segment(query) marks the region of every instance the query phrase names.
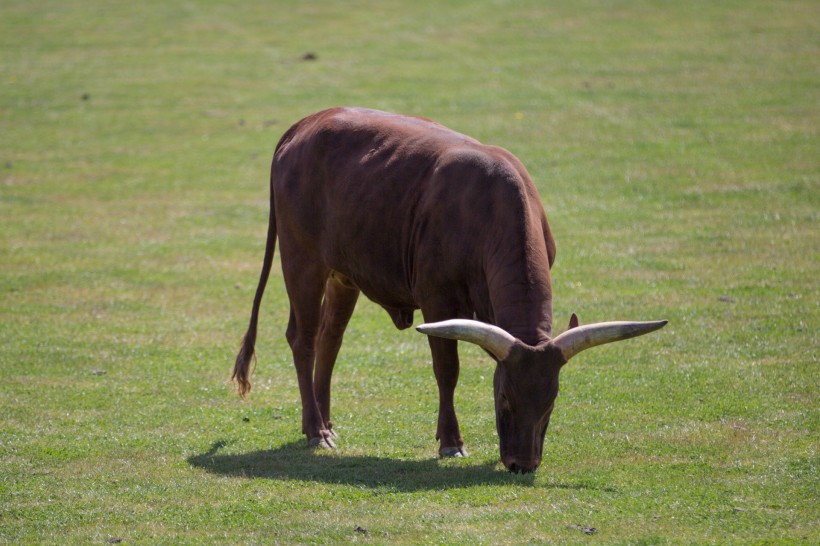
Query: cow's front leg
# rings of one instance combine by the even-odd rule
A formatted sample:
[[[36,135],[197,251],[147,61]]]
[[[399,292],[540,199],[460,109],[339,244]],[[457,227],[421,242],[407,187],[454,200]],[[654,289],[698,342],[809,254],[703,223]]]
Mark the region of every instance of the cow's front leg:
[[[461,457],[466,455],[454,406],[454,392],[457,384],[459,373],[459,362],[456,341],[429,336],[428,339],[432,354],[433,366],[439,392],[439,411],[436,437],[440,442],[439,454],[443,457]]]

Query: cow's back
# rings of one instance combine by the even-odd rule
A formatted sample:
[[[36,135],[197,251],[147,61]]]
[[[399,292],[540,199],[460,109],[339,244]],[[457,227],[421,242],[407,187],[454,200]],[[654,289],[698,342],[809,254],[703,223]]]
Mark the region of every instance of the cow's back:
[[[416,309],[430,293],[448,289],[459,300],[483,299],[485,308],[490,305],[485,270],[487,256],[488,236],[503,237],[498,228],[511,223],[498,215],[509,215],[515,224],[531,223],[544,245],[541,230],[543,211],[536,194],[535,210],[529,204],[535,188],[521,188],[523,168],[509,152],[491,147],[428,120],[368,110],[342,108],[322,111],[297,123],[283,136],[274,158],[271,180],[283,263],[290,253],[302,257],[307,253],[351,279],[368,297],[389,309]],[[508,236],[520,239],[526,226],[515,225]]]

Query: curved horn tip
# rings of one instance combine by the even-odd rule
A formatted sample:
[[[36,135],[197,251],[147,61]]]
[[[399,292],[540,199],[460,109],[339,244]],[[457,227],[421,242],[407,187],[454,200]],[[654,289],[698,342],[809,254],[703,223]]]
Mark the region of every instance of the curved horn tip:
[[[425,334],[429,334],[433,329],[434,328],[431,328],[430,324],[424,323],[417,326],[416,329],[419,333]]]
[[[432,336],[464,341],[476,344],[489,351],[500,360],[504,360],[509,354],[511,347],[515,344],[516,340],[513,336],[497,326],[470,319],[450,319],[439,322],[421,324],[416,328],[420,333]]]

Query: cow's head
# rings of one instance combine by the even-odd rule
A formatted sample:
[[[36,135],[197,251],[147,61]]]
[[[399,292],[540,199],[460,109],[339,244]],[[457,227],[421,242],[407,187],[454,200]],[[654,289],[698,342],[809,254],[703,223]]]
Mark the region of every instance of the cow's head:
[[[642,322],[608,322],[579,326],[577,317],[573,314],[568,330],[555,338],[534,346],[527,345],[501,328],[478,321],[459,319],[420,325],[417,329],[424,334],[470,342],[479,345],[495,357],[497,364],[494,379],[494,388],[496,419],[502,461],[509,470],[515,472],[532,472],[540,465],[544,439],[559,387],[559,372],[563,365],[576,354],[588,348],[645,334],[663,327],[668,321]]]

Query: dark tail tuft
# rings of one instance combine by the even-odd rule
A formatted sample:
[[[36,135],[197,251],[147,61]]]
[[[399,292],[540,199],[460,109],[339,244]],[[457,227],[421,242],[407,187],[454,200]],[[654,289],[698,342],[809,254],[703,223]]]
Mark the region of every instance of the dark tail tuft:
[[[236,360],[231,378],[237,385],[237,391],[240,397],[244,399],[251,388],[251,384],[249,378],[251,370],[251,362],[255,362],[255,353],[256,325],[254,322],[249,328],[244,337],[238,354]]]

